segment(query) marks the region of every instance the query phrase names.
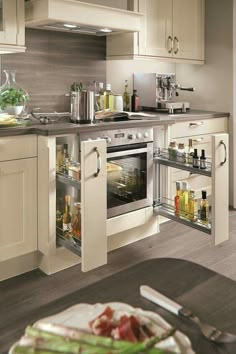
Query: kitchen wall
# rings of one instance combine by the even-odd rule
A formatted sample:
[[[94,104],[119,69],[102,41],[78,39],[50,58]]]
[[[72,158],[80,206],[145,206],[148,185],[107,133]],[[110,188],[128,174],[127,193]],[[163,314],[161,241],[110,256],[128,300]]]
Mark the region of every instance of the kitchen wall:
[[[20,85],[29,93],[30,97],[28,108],[29,112],[33,107],[40,107],[46,110],[69,111],[70,107],[70,98],[64,96],[69,90],[70,86],[73,81],[81,81],[86,88],[93,88],[93,80],[104,82],[106,75],[106,64],[105,60],[106,48],[106,42],[105,37],[99,37],[69,33],[30,29],[26,29],[26,45],[27,49],[25,53],[2,55],[1,62],[1,70],[6,69],[17,69],[16,82]],[[4,75],[1,80],[4,82]]]

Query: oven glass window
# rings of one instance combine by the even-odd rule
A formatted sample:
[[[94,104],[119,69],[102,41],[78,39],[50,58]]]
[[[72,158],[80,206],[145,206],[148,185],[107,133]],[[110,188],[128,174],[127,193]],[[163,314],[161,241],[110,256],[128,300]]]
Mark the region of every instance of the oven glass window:
[[[123,156],[107,159],[107,205],[108,209],[119,206],[129,203],[144,199],[147,197],[147,153],[138,153],[136,154]]]

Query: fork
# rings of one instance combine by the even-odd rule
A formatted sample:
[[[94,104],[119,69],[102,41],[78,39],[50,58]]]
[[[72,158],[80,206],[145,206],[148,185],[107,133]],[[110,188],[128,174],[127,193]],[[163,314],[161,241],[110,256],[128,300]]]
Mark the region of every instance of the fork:
[[[171,312],[176,315],[178,315],[186,318],[197,324],[202,334],[209,340],[218,343],[231,343],[236,342],[236,334],[234,334],[223,332],[210,325],[203,322],[190,310],[183,307],[169,298],[155,290],[150,287],[145,285],[140,285],[140,292],[141,296]]]

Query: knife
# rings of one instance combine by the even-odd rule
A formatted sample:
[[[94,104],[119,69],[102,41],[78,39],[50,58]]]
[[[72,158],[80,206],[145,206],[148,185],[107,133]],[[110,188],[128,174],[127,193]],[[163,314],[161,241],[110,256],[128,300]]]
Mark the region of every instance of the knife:
[[[202,333],[207,339],[217,343],[231,343],[236,342],[236,336],[235,334],[223,332],[210,325],[203,322],[194,314],[193,314],[191,310],[185,308],[174,301],[170,299],[164,295],[148,286],[144,285],[140,285],[140,292],[141,296],[158,305],[172,313],[176,315],[184,317],[188,319],[197,324],[199,328]]]

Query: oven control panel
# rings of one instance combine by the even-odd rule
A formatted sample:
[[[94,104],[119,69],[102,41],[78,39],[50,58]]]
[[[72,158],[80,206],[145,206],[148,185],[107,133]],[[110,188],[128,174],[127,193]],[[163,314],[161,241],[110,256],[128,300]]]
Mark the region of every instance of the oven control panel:
[[[134,144],[140,143],[151,142],[153,141],[153,128],[147,127],[138,127],[140,128],[121,129],[102,131],[94,131],[83,133],[80,134],[81,138],[82,141],[91,140],[101,139],[105,139],[107,141],[107,145],[110,146],[114,146]]]

